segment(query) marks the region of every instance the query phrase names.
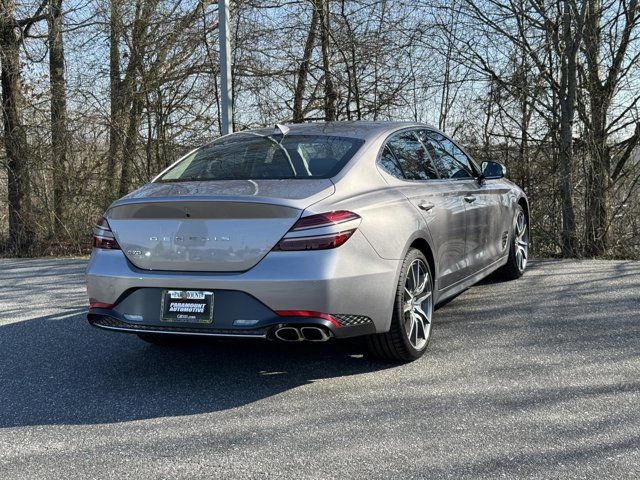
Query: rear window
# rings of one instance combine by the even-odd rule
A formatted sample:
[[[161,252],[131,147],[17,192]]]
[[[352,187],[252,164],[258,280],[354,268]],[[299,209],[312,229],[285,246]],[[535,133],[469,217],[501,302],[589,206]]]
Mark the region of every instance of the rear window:
[[[186,181],[270,179],[321,178],[328,178],[336,175],[353,156],[365,141],[359,139],[316,135],[288,135],[283,138],[269,137],[251,134],[239,134],[216,141],[193,152],[159,178],[159,182]]]

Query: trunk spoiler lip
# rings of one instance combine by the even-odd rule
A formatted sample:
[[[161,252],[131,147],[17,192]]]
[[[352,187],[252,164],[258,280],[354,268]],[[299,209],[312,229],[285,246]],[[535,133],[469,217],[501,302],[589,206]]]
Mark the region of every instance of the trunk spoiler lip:
[[[146,201],[130,202],[122,202],[111,206],[104,215],[108,220],[145,219],[183,219],[187,218],[212,220],[216,219],[237,220],[253,218],[299,218],[303,210],[293,206],[270,202],[235,200],[221,200],[201,199],[195,200],[188,198],[179,201],[163,199],[156,200],[161,197],[154,197]],[[149,207],[153,210],[144,209]]]
[[[308,196],[299,198],[289,198],[276,196],[244,195],[187,195],[133,196],[135,191],[115,201],[107,208],[106,213],[107,217],[110,210],[119,206],[126,205],[148,203],[213,202],[227,202],[268,204],[292,208],[302,211],[323,200],[335,194],[336,190],[336,186],[333,179],[322,179],[327,181],[325,188],[315,192]]]
[[[115,201],[110,205],[108,210],[124,205],[151,203],[170,203],[193,202],[215,202],[238,203],[250,203],[269,204],[293,208],[299,208],[298,204],[302,199],[291,199],[271,197],[251,196],[229,196],[225,195],[215,196],[188,196],[166,196],[133,198],[125,198]]]

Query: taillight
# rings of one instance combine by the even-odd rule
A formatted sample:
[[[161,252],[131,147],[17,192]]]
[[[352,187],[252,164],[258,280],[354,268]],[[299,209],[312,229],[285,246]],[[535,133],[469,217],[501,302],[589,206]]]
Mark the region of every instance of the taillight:
[[[356,229],[351,227],[356,227],[361,217],[352,212],[346,211],[336,211],[312,215],[300,218],[291,228],[287,234],[278,243],[273,250],[280,251],[321,250],[336,248],[342,245],[352,236]],[[335,232],[326,232],[327,227],[332,227],[339,230]],[[308,230],[309,235],[295,235],[295,233]],[[316,234],[312,235],[313,230],[317,230]],[[341,224],[345,224],[343,229],[340,228]]]
[[[294,231],[305,230],[311,228],[321,228],[360,219],[360,216],[352,212],[346,211],[333,211],[335,212],[330,212],[302,217],[294,224],[290,231]]]
[[[346,242],[355,231],[355,229],[347,231],[320,236],[303,237],[283,238],[273,249],[277,251],[321,250],[337,248]]]
[[[93,239],[92,243],[94,248],[119,250],[120,247],[105,217],[100,217],[95,224],[93,231]]]

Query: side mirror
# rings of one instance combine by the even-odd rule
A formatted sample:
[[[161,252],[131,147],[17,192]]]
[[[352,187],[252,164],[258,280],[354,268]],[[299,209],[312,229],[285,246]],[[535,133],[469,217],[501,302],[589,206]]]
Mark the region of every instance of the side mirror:
[[[481,163],[482,174],[485,179],[497,179],[502,178],[506,176],[506,167],[502,164],[498,162],[490,161],[485,161]]]

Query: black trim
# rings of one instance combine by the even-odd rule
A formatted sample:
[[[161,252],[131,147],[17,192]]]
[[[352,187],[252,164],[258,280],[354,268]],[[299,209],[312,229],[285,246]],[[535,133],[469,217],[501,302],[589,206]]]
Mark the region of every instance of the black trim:
[[[101,328],[128,332],[133,333],[143,333],[148,332],[183,334],[225,336],[234,336],[255,337],[257,338],[266,337],[268,328],[264,328],[247,330],[231,329],[222,329],[186,326],[167,326],[136,324],[123,321],[111,315],[99,314],[93,312],[102,309],[91,309],[87,316],[89,323],[93,326]]]
[[[338,327],[328,320],[305,317],[283,317],[275,316],[272,322],[258,328],[224,329],[193,325],[186,326],[176,325],[155,325],[136,323],[126,321],[116,312],[110,309],[92,308],[87,315],[88,322],[93,326],[99,328],[129,333],[160,333],[228,337],[263,338],[274,339],[273,332],[275,327],[292,325],[297,327],[308,326],[321,326],[327,328],[335,338],[346,338],[372,334],[376,333],[375,325],[369,317],[354,315],[333,315],[342,325]]]

